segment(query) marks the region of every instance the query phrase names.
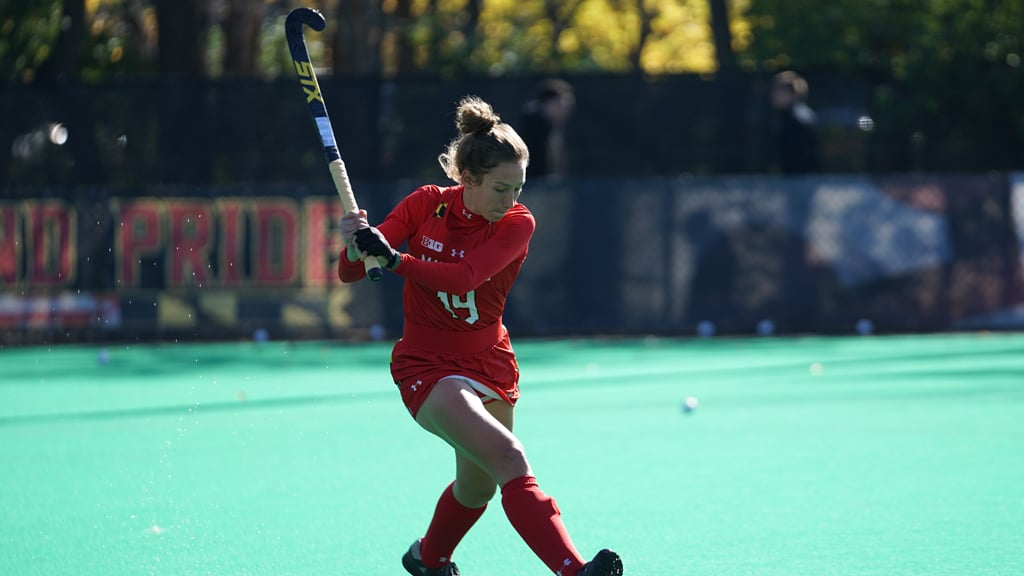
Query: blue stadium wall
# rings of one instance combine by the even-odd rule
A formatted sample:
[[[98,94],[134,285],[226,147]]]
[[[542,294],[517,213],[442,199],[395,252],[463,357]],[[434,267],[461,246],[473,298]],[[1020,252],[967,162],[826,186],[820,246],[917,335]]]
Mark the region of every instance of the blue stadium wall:
[[[536,215],[539,225],[519,280],[508,303],[505,322],[518,336],[693,334],[700,322],[712,323],[720,334],[753,334],[769,320],[777,333],[849,334],[865,318],[880,333],[1024,329],[1024,174],[885,176],[588,179],[530,182],[521,199]],[[340,285],[336,277],[338,200],[331,189],[282,185],[232,188],[156,187],[142,190],[84,189],[6,189],[0,197],[0,339],[6,344],[73,341],[248,338],[261,328],[276,338],[390,338],[401,331],[401,279],[390,274],[379,284]],[[377,218],[420,182],[355,182],[358,192]]]

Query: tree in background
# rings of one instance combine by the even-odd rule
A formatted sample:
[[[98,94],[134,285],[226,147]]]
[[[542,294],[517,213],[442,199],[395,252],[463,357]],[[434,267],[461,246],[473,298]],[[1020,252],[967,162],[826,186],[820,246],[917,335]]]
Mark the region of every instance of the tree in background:
[[[736,67],[736,60],[733,35],[730,23],[732,19],[729,13],[729,0],[709,0],[710,16],[710,23],[717,64],[719,69],[732,70]]]
[[[225,75],[249,77],[260,77],[259,67],[260,37],[265,16],[265,7],[263,3],[249,0],[229,0],[225,22],[225,49],[223,71]]]
[[[648,0],[596,0],[586,2],[581,6],[573,27],[562,41],[573,46],[573,50],[567,52],[571,70],[576,69],[577,62],[584,65],[579,68],[650,74],[714,73],[718,68],[712,35],[710,6],[707,0],[652,1]],[[743,13],[747,0],[736,0],[729,4],[727,25],[737,39],[743,38],[746,25]],[[617,26],[607,26],[607,22],[617,22]]]
[[[427,73],[459,73],[498,74],[522,72],[588,72],[605,71],[656,74],[687,72],[713,72],[716,68],[707,0],[397,0],[384,4],[384,14],[395,24],[385,27],[381,66],[384,74],[395,74],[406,68]],[[730,24],[737,38],[746,37],[742,13],[747,0],[736,0],[729,8]]]
[[[210,14],[207,4],[204,0],[156,0],[156,7],[158,27],[158,69],[161,76],[175,78],[198,78],[206,76],[205,59]]]
[[[307,40],[319,64],[338,73],[369,74],[445,73],[582,72],[604,71],[655,74],[690,72],[707,73],[717,70],[715,41],[742,50],[747,28],[744,13],[748,0],[710,0],[684,0],[348,0],[312,0],[302,4],[322,10],[332,23],[324,38],[312,34]],[[79,66],[82,77],[90,80],[119,75],[159,74],[193,78],[222,76],[275,77],[288,70],[286,52],[282,50],[283,20],[293,3],[282,0],[47,0],[29,3],[6,0],[5,17],[0,23],[0,72],[10,81],[32,82],[39,66]],[[64,31],[65,43],[58,44],[65,16],[78,26]],[[69,52],[70,45],[80,50],[78,59]]]
[[[902,0],[838,0],[823,6],[811,0],[388,0],[313,0],[302,3],[323,10],[331,20],[329,43],[314,34],[308,40],[319,61],[341,73],[451,72],[496,73],[521,71],[682,73],[709,73],[737,62],[743,69],[773,71],[787,67],[828,68],[855,75],[869,71],[908,81],[935,79],[953,67],[968,70],[976,59],[1004,72],[1019,66],[1024,10],[1022,3],[991,0],[951,0],[933,4]],[[8,82],[32,82],[39,67],[64,68],[77,65],[83,79],[158,73],[218,76],[222,74],[273,77],[281,74],[280,26],[293,3],[282,0],[45,0],[32,2],[0,1],[0,71]]]
[[[80,64],[86,31],[85,4],[83,0],[61,0],[61,23],[53,51],[51,56],[42,63],[37,72],[39,78],[45,80],[58,80],[69,79],[76,80],[80,74]]]
[[[62,13],[58,4],[16,2],[12,0],[3,0],[3,18],[0,22],[0,68],[7,83],[32,82],[35,78],[35,70],[48,59],[59,32],[62,18]]]
[[[544,13],[550,25],[550,40],[551,52],[546,69],[552,71],[556,71],[561,68],[562,60],[562,50],[561,39],[564,33],[570,28],[581,5],[584,0],[569,0],[565,1],[555,0],[544,0]]]
[[[155,70],[150,66],[156,53],[156,16],[151,3],[140,0],[49,0],[26,2],[15,0],[0,0],[0,77],[7,83],[29,83],[36,80],[41,69],[45,78],[50,81],[59,76],[72,76],[91,81],[113,76],[151,73]]]
[[[370,74],[380,70],[380,52],[382,17],[378,2],[374,0],[341,0],[337,9],[337,14],[333,21],[334,32],[332,38],[333,65],[332,69],[335,74]]]

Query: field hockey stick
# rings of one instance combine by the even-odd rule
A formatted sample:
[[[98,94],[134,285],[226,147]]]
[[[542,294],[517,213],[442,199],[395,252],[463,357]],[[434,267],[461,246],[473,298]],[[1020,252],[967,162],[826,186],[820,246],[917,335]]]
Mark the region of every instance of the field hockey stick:
[[[303,7],[292,10],[286,18],[285,31],[287,42],[304,96],[310,112],[315,122],[328,164],[329,169],[344,210],[348,212],[359,210],[349,177],[340,153],[313,66],[311,65],[302,29],[304,24],[319,32],[325,29],[326,20],[319,11]],[[377,257],[369,256],[363,260],[367,275],[372,281],[379,281],[382,277],[381,265]]]

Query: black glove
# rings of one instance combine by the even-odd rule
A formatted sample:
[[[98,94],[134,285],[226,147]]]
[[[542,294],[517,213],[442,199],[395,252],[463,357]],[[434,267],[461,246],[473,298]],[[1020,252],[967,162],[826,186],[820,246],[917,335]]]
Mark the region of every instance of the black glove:
[[[359,251],[381,259],[389,270],[393,270],[397,265],[400,260],[399,253],[391,247],[382,233],[375,227],[357,229],[354,235],[355,244]]]

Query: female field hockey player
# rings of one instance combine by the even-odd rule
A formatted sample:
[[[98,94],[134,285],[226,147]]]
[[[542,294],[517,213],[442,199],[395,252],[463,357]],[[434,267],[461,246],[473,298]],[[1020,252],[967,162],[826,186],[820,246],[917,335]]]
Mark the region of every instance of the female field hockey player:
[[[518,397],[518,364],[502,319],[505,300],[525,258],[536,223],[528,208],[516,202],[524,184],[529,155],[526,145],[512,127],[501,121],[487,102],[470,95],[458,104],[455,123],[460,133],[438,158],[445,172],[458,186],[422,186],[403,199],[378,227],[369,227],[365,211],[344,214],[341,224],[345,247],[339,261],[339,278],[349,284],[365,276],[360,256],[376,256],[390,270],[404,277],[404,330],[392,353],[391,373],[407,409],[421,427],[445,441],[455,450],[456,478],[442,493],[424,537],[413,542],[401,561],[412,576],[459,576],[451,557],[458,543],[480,517],[499,486],[505,515],[526,543],[551,571],[560,576],[618,576],[624,573],[619,555],[605,548],[586,564],[569,537],[554,499],[541,490],[526,457],[524,447],[512,432],[514,407]],[[391,248],[407,242],[408,254]]]

